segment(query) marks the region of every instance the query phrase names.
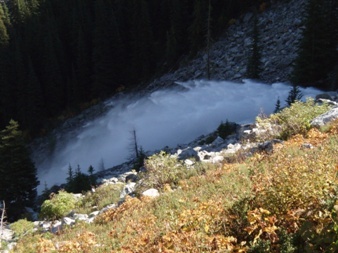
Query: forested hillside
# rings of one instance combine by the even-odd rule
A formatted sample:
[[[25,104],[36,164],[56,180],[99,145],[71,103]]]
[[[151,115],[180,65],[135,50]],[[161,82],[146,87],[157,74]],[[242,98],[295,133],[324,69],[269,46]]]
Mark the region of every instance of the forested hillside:
[[[0,1],[0,76],[1,80],[0,93],[0,126],[5,126],[11,118],[18,120],[21,126],[36,133],[46,126],[47,121],[69,108],[75,108],[123,89],[127,89],[148,80],[153,76],[161,72],[177,67],[180,59],[194,54],[200,48],[206,45],[207,23],[210,8],[211,34],[214,38],[227,27],[227,23],[262,1],[210,1],[210,6],[208,0],[167,0],[163,1],[151,0],[73,0],[12,0],[10,1]]]
[[[154,77],[176,68],[195,55],[198,50],[207,46],[247,11],[262,12],[274,1],[264,0],[229,0],[223,1],[215,0],[81,0],[0,0],[0,128],[6,126],[10,119],[17,120],[22,128],[27,130],[33,137],[53,127],[52,122],[60,115],[68,117],[97,101],[119,91],[129,89],[139,84],[146,83]],[[332,80],[336,80],[337,70],[332,71],[337,60],[336,42],[337,38],[337,2],[329,0],[322,1],[311,0],[308,9],[308,16],[305,22],[304,39],[301,53],[302,59],[298,60],[294,81],[303,85],[315,85],[326,88],[336,88],[334,83],[327,86],[328,72]]]

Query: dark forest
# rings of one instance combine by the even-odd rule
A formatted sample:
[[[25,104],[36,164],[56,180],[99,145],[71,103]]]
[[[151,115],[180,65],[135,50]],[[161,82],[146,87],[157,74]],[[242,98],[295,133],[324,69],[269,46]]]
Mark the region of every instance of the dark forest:
[[[178,67],[183,60],[192,57],[207,44],[207,34],[215,39],[223,32],[232,21],[239,18],[246,12],[268,8],[270,1],[252,0],[225,1],[215,0],[90,0],[10,0],[0,2],[0,128],[6,126],[11,118],[15,120],[32,136],[37,136],[54,127],[55,121],[61,115],[69,117],[96,102],[122,90],[129,90],[150,80],[154,77]]]

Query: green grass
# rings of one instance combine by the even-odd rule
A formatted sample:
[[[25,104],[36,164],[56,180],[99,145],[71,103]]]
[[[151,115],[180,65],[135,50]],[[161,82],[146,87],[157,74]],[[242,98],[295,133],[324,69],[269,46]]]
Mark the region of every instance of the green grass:
[[[219,166],[199,163],[192,168],[188,168],[168,154],[162,153],[150,157],[145,164],[147,169],[138,185],[138,193],[153,186],[161,191],[161,197],[154,198],[139,197],[135,198],[127,197],[123,204],[102,214],[91,224],[79,223],[62,231],[58,235],[34,233],[22,236],[13,252],[123,252],[127,253],[178,252],[271,252],[276,253],[309,252],[337,252],[338,248],[338,166],[338,121],[333,123],[322,132],[307,127],[311,117],[318,113],[317,109],[308,110],[311,102],[301,104],[297,102],[290,108],[262,121],[266,123],[278,122],[286,141],[275,145],[272,153],[257,153],[250,158],[232,159],[231,163],[225,163]],[[88,193],[76,206],[77,211],[89,213],[94,205],[98,209],[109,203],[118,201],[122,185],[101,186],[93,193]],[[313,148],[303,148],[304,143],[310,143]],[[300,120],[291,124],[286,119]]]

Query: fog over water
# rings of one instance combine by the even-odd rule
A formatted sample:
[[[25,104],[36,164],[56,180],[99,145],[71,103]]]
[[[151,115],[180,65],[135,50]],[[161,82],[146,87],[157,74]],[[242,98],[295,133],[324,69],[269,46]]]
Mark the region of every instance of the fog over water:
[[[257,83],[246,79],[241,83],[237,83],[225,81],[205,81],[201,80],[181,83],[177,83],[183,88],[156,91],[143,98],[128,98],[116,101],[110,101],[112,108],[103,116],[87,124],[80,129],[77,134],[58,143],[54,153],[40,162],[36,162],[39,178],[42,185],[46,182],[49,187],[56,183],[63,183],[66,179],[69,163],[75,170],[78,164],[85,173],[91,164],[97,172],[103,161],[105,169],[122,163],[130,156],[130,149],[132,136],[131,131],[136,130],[138,143],[145,150],[157,150],[166,146],[175,147],[179,144],[187,143],[203,134],[207,134],[215,130],[220,123],[227,120],[242,124],[254,122],[256,116],[261,112],[268,114],[273,112],[278,96],[283,107],[291,86],[281,83],[267,84]],[[312,88],[301,89],[305,99],[308,95],[313,97],[321,91]]]

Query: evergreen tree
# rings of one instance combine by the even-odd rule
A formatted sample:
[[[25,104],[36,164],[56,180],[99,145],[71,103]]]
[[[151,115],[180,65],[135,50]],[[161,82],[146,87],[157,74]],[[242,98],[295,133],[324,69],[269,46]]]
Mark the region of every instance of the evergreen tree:
[[[259,36],[258,19],[256,14],[255,16],[252,37],[253,42],[252,47],[251,54],[248,60],[247,70],[247,74],[246,74],[248,78],[257,79],[259,79],[261,71],[261,56],[259,44]]]
[[[211,12],[212,8],[211,4],[211,0],[209,0],[208,9],[207,27],[207,36],[206,34],[207,42],[207,76],[208,81],[211,77],[211,61],[210,56],[211,38]]]
[[[41,126],[43,121],[44,112],[43,107],[43,100],[41,86],[34,69],[31,61],[29,58],[27,68],[24,74],[26,80],[22,80],[18,85],[19,88],[17,92],[17,108],[18,116],[20,119],[20,123],[25,129],[30,129],[33,134],[37,133]]]
[[[165,55],[166,62],[169,66],[173,66],[178,57],[177,52],[177,44],[175,32],[172,27],[170,31],[167,32],[166,47],[166,57]]]
[[[302,100],[300,99],[304,96],[303,95],[298,86],[294,85],[293,86],[289,92],[288,96],[286,100],[286,102],[288,105],[289,106],[296,101]]]
[[[7,120],[7,116],[8,110],[5,109],[8,102],[11,101],[8,97],[8,93],[10,85],[9,82],[9,64],[10,60],[9,53],[9,43],[10,39],[6,24],[6,22],[9,23],[8,16],[7,18],[4,10],[5,6],[0,2],[0,85],[0,126],[3,126]]]
[[[93,53],[94,75],[94,80],[93,93],[97,96],[106,96],[121,84],[121,76],[124,71],[123,69],[124,65],[123,53],[124,51],[117,24],[115,14],[110,1],[106,0],[97,0],[95,3],[95,20],[94,43]]]
[[[281,109],[281,104],[279,96],[276,102],[274,113],[278,113]]]
[[[191,53],[195,54],[204,42],[205,40],[205,32],[207,29],[207,21],[208,9],[207,5],[204,0],[196,0],[194,4],[193,13],[193,21],[189,29],[190,31]]]
[[[90,43],[85,35],[83,31],[80,26],[78,33],[77,44],[76,65],[76,69],[74,73],[74,78],[76,78],[74,87],[74,93],[71,99],[74,99],[78,103],[88,101],[91,97],[90,93],[92,80],[92,63]]]
[[[132,70],[135,82],[136,81],[144,80],[149,77],[152,71],[153,63],[153,47],[152,49],[153,41],[153,36],[150,21],[148,5],[147,1],[143,0],[133,0],[132,21],[131,34],[132,50]]]
[[[59,60],[56,47],[58,46],[56,41],[58,40],[56,36],[53,38],[53,34],[48,33],[45,37],[43,43],[43,53],[42,64],[43,72],[41,73],[41,77],[43,84],[43,89],[44,103],[46,106],[48,116],[54,116],[61,111],[61,109],[65,107],[65,82],[63,81],[63,77]]]
[[[73,170],[70,164],[69,163],[68,172],[68,178],[67,176],[66,181],[67,185],[72,185],[74,180],[74,175]]]
[[[24,25],[24,23],[26,19],[30,14],[29,6],[28,6],[26,1],[24,0],[13,0],[7,3],[10,5],[12,19],[12,22],[18,25]]]
[[[88,169],[89,179],[90,184],[91,186],[95,186],[96,184],[96,176],[94,175],[94,171],[95,171],[92,165],[90,165]]]
[[[67,181],[66,186],[65,188],[67,192],[77,193],[81,193],[81,192],[90,190],[92,185],[95,184],[94,176],[93,174],[89,175],[89,176],[81,172],[81,169],[79,164],[74,174],[71,166],[69,165]],[[93,172],[93,170],[90,171]]]
[[[310,0],[307,7],[307,13],[305,21],[305,28],[303,31],[303,37],[301,41],[298,57],[295,62],[295,67],[292,76],[292,82],[306,86],[316,86],[323,89],[334,88],[328,82],[328,74],[333,71],[334,67],[338,65],[338,51],[336,50],[338,38],[338,14],[337,1],[327,0]]]
[[[177,47],[177,58],[187,53],[190,46],[190,42],[187,38],[187,30],[190,25],[191,21],[191,16],[192,18],[191,12],[193,1],[187,0],[170,0],[170,16],[171,26],[172,36],[174,34]]]
[[[1,175],[0,182],[0,199],[4,200],[8,208],[8,216],[10,220],[14,220],[20,217],[20,216],[24,211],[24,207],[29,206],[29,207],[33,206],[36,195],[36,188],[39,183],[37,179],[37,171],[31,159],[27,148],[24,141],[22,132],[19,130],[19,126],[17,122],[11,120],[8,125],[0,134],[0,171]]]

